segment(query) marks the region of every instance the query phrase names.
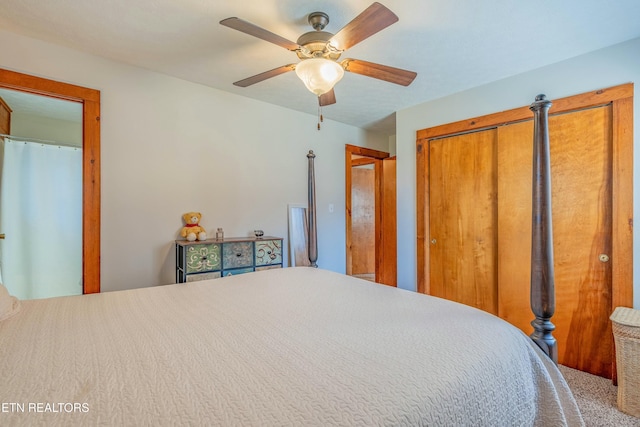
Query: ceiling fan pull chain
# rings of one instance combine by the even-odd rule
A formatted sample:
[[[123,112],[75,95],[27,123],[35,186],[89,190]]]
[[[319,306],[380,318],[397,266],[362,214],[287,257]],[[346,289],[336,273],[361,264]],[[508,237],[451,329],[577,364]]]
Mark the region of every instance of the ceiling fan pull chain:
[[[321,127],[320,123],[323,122],[322,107],[321,105],[318,105],[318,118],[319,118],[317,126],[317,130],[320,130],[321,128]]]

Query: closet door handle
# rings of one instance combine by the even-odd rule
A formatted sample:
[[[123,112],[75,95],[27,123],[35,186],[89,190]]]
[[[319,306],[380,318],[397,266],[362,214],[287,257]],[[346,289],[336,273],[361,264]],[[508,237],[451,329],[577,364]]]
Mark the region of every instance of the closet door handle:
[[[5,234],[3,233],[1,234],[0,235],[0,239],[5,239]]]

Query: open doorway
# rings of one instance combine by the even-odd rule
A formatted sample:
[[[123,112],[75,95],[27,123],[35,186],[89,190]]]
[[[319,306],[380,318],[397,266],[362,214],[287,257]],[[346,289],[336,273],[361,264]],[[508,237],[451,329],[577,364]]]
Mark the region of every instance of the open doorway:
[[[23,300],[83,294],[82,267],[82,229],[77,225],[82,223],[82,103],[3,88],[0,88],[0,102],[5,110],[0,137],[0,229],[2,233],[0,245],[0,278],[11,294]]]
[[[82,281],[83,293],[95,293],[100,292],[100,91],[92,89],[7,70],[0,68],[0,88],[9,89],[47,97],[75,102],[82,104],[82,250]],[[5,240],[9,237],[8,232],[0,229],[0,233],[5,234]]]
[[[350,275],[375,282],[393,286],[397,285],[396,232],[396,182],[395,157],[390,157],[389,153],[346,144],[345,165],[346,197],[346,273]]]

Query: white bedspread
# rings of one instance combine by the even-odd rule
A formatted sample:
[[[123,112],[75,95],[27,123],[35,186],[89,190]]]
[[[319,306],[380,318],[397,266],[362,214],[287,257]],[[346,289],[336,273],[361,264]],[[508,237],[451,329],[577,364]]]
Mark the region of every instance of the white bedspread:
[[[490,314],[436,298],[378,285],[323,270],[303,267],[271,270],[208,281],[82,296],[22,302],[22,312],[0,323],[0,425],[207,425],[326,426],[330,425],[527,426],[583,425],[575,401],[556,367],[520,331]]]

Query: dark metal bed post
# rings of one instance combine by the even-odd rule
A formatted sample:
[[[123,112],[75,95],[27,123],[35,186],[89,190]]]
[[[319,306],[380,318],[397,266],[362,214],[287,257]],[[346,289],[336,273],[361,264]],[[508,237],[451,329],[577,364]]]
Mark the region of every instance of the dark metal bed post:
[[[554,269],[551,202],[551,180],[548,117],[548,111],[552,104],[543,94],[536,96],[535,101],[530,107],[534,114],[533,169],[532,216],[531,288],[530,302],[535,318],[531,323],[534,329],[531,338],[557,365],[557,348],[556,341],[552,334],[555,327],[551,321],[555,308]]]
[[[308,225],[309,229],[308,252],[309,259],[311,267],[318,267],[317,262],[317,240],[316,217],[315,181],[314,168],[314,163],[315,155],[311,149],[307,155],[308,161]]]

